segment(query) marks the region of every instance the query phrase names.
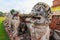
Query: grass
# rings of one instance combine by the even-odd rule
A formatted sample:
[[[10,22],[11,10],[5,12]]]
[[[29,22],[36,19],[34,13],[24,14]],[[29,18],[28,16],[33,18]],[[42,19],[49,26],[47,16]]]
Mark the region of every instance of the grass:
[[[6,19],[4,17],[0,17],[0,40],[9,40],[9,38],[7,34],[3,25],[3,21]]]

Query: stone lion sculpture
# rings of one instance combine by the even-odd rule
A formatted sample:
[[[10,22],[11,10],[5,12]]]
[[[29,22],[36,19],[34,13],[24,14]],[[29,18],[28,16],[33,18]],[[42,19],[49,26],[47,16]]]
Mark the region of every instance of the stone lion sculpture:
[[[47,4],[41,2],[37,3],[33,8],[31,12],[31,15],[33,15],[33,17],[32,18],[30,18],[30,20],[29,20],[31,23],[27,23],[27,25],[29,26],[30,29],[30,33],[31,33],[31,40],[49,40],[49,36],[50,36],[50,28],[49,28],[49,24],[51,19],[51,15],[52,13],[51,13],[51,10],[50,7]],[[29,26],[30,25],[30,26]]]

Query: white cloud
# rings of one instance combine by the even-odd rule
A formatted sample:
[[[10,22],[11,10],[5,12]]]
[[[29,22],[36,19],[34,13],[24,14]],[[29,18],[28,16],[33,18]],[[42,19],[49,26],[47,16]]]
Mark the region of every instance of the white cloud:
[[[50,5],[49,6],[53,5],[52,4],[52,0],[0,0],[0,10],[8,12],[9,10],[13,9],[20,10],[22,12],[29,13],[34,5],[39,2],[44,2]]]

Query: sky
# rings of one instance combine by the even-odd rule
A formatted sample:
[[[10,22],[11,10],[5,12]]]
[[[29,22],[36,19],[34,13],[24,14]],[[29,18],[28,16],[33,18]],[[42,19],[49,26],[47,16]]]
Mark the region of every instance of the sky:
[[[52,4],[52,1],[54,0],[0,0],[0,11],[7,12],[8,12],[12,9],[14,9],[23,13],[28,13],[32,10],[33,6],[39,2],[43,2],[47,3],[51,8]]]

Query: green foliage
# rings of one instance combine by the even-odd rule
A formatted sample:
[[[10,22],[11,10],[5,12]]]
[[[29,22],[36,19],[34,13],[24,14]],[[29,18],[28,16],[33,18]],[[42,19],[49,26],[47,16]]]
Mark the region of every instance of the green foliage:
[[[13,9],[9,11],[11,12],[10,13],[12,14],[16,11]]]
[[[4,13],[1,11],[0,12],[0,16],[3,16]]]

